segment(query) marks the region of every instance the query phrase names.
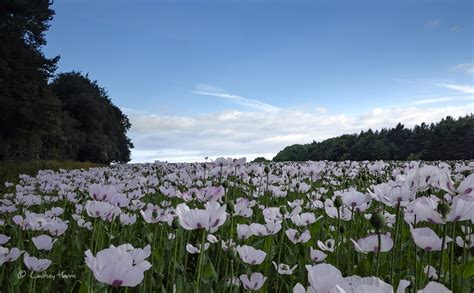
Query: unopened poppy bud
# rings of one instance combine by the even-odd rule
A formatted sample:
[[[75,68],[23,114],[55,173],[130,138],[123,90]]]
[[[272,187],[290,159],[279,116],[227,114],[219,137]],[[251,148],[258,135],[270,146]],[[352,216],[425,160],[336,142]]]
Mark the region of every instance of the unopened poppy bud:
[[[447,217],[446,216],[449,212],[450,208],[448,204],[445,202],[439,202],[437,206],[437,211],[442,215],[443,219]]]
[[[341,197],[339,196],[337,196],[334,201],[334,205],[338,210],[343,204],[343,202]]]
[[[265,166],[264,171],[266,174],[270,173],[270,168],[267,166]]]
[[[320,197],[320,201],[324,203],[326,201],[326,197],[327,196],[323,195]]]
[[[222,184],[225,189],[227,189],[229,186],[229,182],[228,181],[224,181],[223,184]]]
[[[281,206],[280,209],[280,213],[283,215],[287,213],[288,213],[288,211],[286,207],[287,206]]]
[[[370,217],[370,222],[373,227],[378,231],[385,226],[385,220],[384,216],[380,213],[377,212],[377,213],[372,214],[371,219]]]
[[[180,226],[179,218],[175,218],[172,223],[172,227],[176,229],[178,229]]]
[[[229,201],[229,203],[228,201],[226,205],[227,209],[227,212],[232,213],[235,211],[235,206],[233,202]]]
[[[345,230],[344,226],[341,225],[339,228],[339,232],[342,234],[344,234]]]
[[[234,247],[230,247],[227,251],[228,256],[232,259],[235,259],[237,256],[237,252],[235,248]]]

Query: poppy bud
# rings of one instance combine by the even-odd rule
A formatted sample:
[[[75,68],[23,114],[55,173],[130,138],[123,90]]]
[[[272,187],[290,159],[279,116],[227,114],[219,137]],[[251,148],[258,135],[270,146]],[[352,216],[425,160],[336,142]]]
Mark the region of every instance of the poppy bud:
[[[341,197],[339,196],[337,196],[334,201],[334,205],[338,210],[343,204],[343,202]]]
[[[229,182],[228,181],[224,181],[223,184],[222,184],[225,189],[227,189],[229,186]]]
[[[288,213],[288,211],[286,207],[287,206],[281,206],[280,209],[280,213],[283,215],[287,213]]]
[[[226,205],[227,209],[227,213],[228,212],[232,214],[235,210],[235,206],[233,202],[229,201],[228,201]]]
[[[270,168],[267,166],[265,166],[264,171],[266,174],[270,173]]]
[[[178,229],[180,226],[179,218],[175,218],[172,223],[172,227],[176,229]]]
[[[235,248],[233,247],[229,247],[231,248],[228,248],[227,252],[228,256],[232,259],[235,259],[237,256],[237,252]]]
[[[320,197],[320,201],[324,203],[326,201],[326,197],[327,196],[323,195]]]
[[[339,228],[340,233],[343,234],[344,234],[345,230],[344,226],[342,224]]]
[[[371,215],[370,221],[371,225],[378,231],[385,226],[385,219],[383,215],[380,213],[378,212]]]

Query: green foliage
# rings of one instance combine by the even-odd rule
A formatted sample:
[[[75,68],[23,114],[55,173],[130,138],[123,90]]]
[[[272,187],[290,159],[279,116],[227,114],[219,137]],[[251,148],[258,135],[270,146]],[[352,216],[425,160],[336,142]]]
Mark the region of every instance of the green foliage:
[[[472,146],[474,142],[474,115],[470,114],[456,120],[449,116],[437,123],[416,125],[413,129],[408,129],[399,123],[395,128],[378,131],[363,131],[359,134],[345,135],[309,144],[288,146],[277,154],[272,160],[277,161],[286,161],[329,160],[334,161],[353,160],[357,161],[370,160],[450,160],[470,159],[474,157],[474,150]]]
[[[258,157],[256,158],[251,162],[256,163],[267,163],[271,161],[269,160],[264,157]]]
[[[92,80],[78,72],[60,73],[51,84],[51,89],[54,95],[60,99],[63,105],[63,109],[74,122],[75,127],[69,138],[73,143],[74,147],[73,152],[75,160],[105,163],[116,162],[126,162],[130,160],[130,149],[133,145],[126,134],[131,125],[128,119],[117,106],[113,105],[104,88],[100,87],[97,82]]]
[[[126,136],[126,131],[131,127],[128,119],[116,106],[112,104],[105,91],[87,77],[75,72],[60,74],[50,86],[48,80],[54,75],[59,56],[49,59],[45,57],[41,50],[42,46],[46,45],[45,33],[54,14],[49,0],[26,1],[22,0],[2,0],[0,9],[0,161],[70,160],[90,161],[103,163],[116,162],[126,162],[130,160],[130,148],[134,146]]]

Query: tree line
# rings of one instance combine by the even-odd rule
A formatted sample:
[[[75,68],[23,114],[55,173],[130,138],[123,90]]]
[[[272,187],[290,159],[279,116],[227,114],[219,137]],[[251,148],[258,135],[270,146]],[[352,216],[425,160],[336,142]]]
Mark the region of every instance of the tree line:
[[[313,141],[309,144],[296,144],[285,148],[274,157],[272,161],[286,161],[329,160],[333,161],[354,160],[358,161],[367,160],[458,160],[474,158],[474,114],[455,119],[449,116],[436,123],[427,124],[423,123],[411,129],[406,128],[400,122],[396,127],[388,129],[362,131],[358,134],[348,134],[318,142]]]
[[[60,57],[47,58],[41,50],[46,43],[45,34],[49,27],[54,14],[50,0],[0,0],[0,161],[63,160],[86,161],[101,163],[126,162],[130,160],[130,148],[134,147],[126,134],[131,125],[126,115],[110,100],[105,89],[99,86],[97,82],[80,72],[56,73],[57,67]]]

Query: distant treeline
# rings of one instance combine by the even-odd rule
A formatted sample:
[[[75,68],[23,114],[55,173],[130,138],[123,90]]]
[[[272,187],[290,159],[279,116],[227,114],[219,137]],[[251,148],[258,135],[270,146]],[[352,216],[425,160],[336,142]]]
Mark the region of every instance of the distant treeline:
[[[45,57],[41,49],[46,43],[45,34],[55,12],[50,7],[52,1],[48,0],[0,0],[0,161],[66,160],[94,162],[98,163],[125,162],[130,161],[130,150],[133,146],[126,133],[131,126],[127,117],[111,102],[105,90],[87,76],[77,72],[55,74],[59,56],[50,59]]]
[[[330,161],[353,160],[361,161],[366,160],[443,160],[474,159],[474,115],[470,114],[464,117],[460,117],[456,120],[449,116],[437,123],[416,125],[413,129],[406,128],[400,123],[394,128],[374,131],[370,129],[359,134],[344,135],[319,142],[314,141],[310,144],[288,146],[277,154],[272,160],[277,161],[332,160]]]

